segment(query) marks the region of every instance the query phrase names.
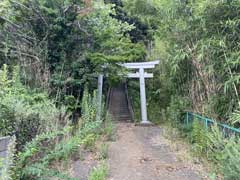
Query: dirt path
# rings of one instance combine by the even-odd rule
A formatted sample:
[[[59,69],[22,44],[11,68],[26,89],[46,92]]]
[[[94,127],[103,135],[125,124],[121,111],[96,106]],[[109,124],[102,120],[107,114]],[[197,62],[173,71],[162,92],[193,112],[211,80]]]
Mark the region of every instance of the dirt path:
[[[109,180],[199,180],[203,179],[196,171],[192,170],[191,166],[177,160],[178,159],[175,153],[171,151],[166,139],[163,137],[163,133],[161,128],[155,127],[143,127],[135,126],[129,123],[117,123],[117,136],[116,141],[111,143],[109,149],[109,159],[110,173]]]

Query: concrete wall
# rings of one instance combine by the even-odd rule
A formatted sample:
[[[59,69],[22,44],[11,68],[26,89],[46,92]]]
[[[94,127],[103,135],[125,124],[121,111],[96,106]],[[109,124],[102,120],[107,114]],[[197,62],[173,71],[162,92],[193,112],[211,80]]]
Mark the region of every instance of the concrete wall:
[[[6,164],[6,160],[8,155],[8,148],[10,144],[11,140],[11,137],[7,136],[9,137],[0,137],[0,174],[1,176],[1,172],[3,168]]]

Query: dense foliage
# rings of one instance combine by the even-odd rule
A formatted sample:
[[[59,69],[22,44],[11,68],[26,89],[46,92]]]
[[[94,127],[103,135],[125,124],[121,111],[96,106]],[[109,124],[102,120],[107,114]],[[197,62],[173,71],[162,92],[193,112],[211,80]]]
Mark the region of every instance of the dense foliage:
[[[56,177],[60,179],[74,179],[54,168],[53,164],[57,162],[70,160],[68,159],[74,155],[78,156],[81,147],[90,148],[94,145],[96,140],[100,134],[104,132],[102,121],[96,121],[96,114],[97,104],[95,103],[96,97],[89,95],[87,89],[84,93],[84,97],[82,103],[84,110],[82,118],[79,122],[78,126],[74,127],[74,126],[67,125],[61,130],[53,130],[50,132],[46,132],[39,135],[26,145],[23,152],[19,153],[16,168],[16,178],[23,179],[48,179],[51,177]]]
[[[204,157],[213,164],[213,171],[212,176],[215,180],[220,172],[226,180],[235,180],[239,179],[240,168],[239,163],[240,159],[238,158],[240,153],[239,138],[234,136],[227,138],[225,134],[220,130],[216,123],[210,130],[205,128],[203,123],[202,123],[196,119],[193,123],[192,127],[184,127],[184,133],[192,144],[192,150],[197,156]]]
[[[239,107],[239,80],[240,62],[237,55],[239,51],[238,38],[238,15],[240,5],[238,1],[200,1],[202,2],[180,3],[174,3],[167,9],[174,14],[169,17],[168,12],[163,13],[165,18],[162,23],[164,23],[160,30],[161,35],[165,35],[167,37],[164,42],[168,41],[170,59],[169,63],[172,67],[169,74],[172,80],[175,93],[181,96],[187,96],[191,102],[193,110],[206,115],[221,119],[228,119],[232,112]],[[169,32],[168,28],[172,29]],[[167,20],[168,24],[165,23]]]
[[[136,0],[132,1],[125,1],[126,7],[129,7],[129,14],[139,18],[143,21],[151,25],[157,25],[157,30],[154,31],[154,45],[148,52],[149,59],[160,59],[161,63],[153,81],[149,82],[149,104],[154,104],[150,109],[155,107],[156,103],[161,107],[158,113],[163,108],[165,112],[168,106],[174,104],[171,100],[185,100],[189,101],[189,105],[183,108],[223,121],[234,119],[233,123],[237,126],[239,121],[235,118],[231,118],[233,112],[237,113],[239,108],[239,89],[240,85],[239,81],[240,63],[238,56],[239,50],[239,24],[238,19],[240,6],[239,1],[232,0],[216,1],[209,0],[197,1],[168,1],[164,0],[156,1],[149,1]]]
[[[0,136],[11,136],[15,135],[17,139],[17,148],[21,149],[24,144],[29,141],[38,134],[45,132],[49,132],[53,130],[58,130],[62,125],[67,123],[67,114],[65,108],[56,108],[54,101],[49,100],[47,93],[38,93],[24,87],[20,81],[19,76],[19,67],[14,67],[11,73],[8,69],[7,65],[4,65],[2,70],[0,70],[0,99],[1,97],[0,106]]]
[[[83,88],[87,83],[90,89],[96,89],[96,74],[105,70],[101,67],[105,64],[108,64],[107,69],[109,74],[114,73],[116,68],[113,62],[131,61],[144,60],[145,54],[144,46],[140,43],[132,43],[127,33],[133,29],[135,26],[124,21],[119,21],[111,16],[116,13],[112,4],[105,5],[102,1],[94,2],[88,0],[78,1],[72,0],[68,1],[62,0],[55,1],[43,0],[38,1],[34,0],[25,0],[17,1],[5,0],[1,1],[0,12],[0,18],[1,22],[0,27],[0,64],[20,65],[24,84],[33,87],[38,87],[46,90],[59,102],[68,105],[79,104],[83,93]],[[79,106],[75,106],[76,110],[79,111]]]

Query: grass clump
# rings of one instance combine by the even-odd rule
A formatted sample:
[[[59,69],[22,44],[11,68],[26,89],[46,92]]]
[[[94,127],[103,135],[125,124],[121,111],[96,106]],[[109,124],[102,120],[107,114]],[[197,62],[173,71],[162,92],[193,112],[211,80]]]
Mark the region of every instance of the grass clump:
[[[90,173],[89,178],[87,179],[92,180],[106,180],[108,173],[108,167],[106,163],[104,162],[103,161],[100,165],[94,168],[93,169]]]
[[[104,125],[104,132],[103,132],[105,135],[107,140],[110,141],[114,141],[115,139],[115,132],[116,128],[112,120],[112,118],[110,114],[108,113],[107,113]]]
[[[92,150],[94,150],[96,141],[97,139],[96,135],[91,133],[92,134],[88,134],[82,141],[82,145],[83,144],[85,149]]]
[[[103,160],[108,158],[108,155],[109,145],[105,143],[104,143],[100,145],[99,152],[99,159],[102,159]]]

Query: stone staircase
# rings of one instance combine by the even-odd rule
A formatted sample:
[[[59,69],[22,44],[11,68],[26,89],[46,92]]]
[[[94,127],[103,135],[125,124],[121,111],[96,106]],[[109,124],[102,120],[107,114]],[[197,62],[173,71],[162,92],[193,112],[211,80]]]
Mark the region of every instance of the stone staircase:
[[[128,104],[128,101],[124,85],[121,85],[117,87],[112,87],[111,90],[109,97],[109,105],[108,107],[109,111],[112,115],[115,120],[122,121],[132,121],[132,119]]]

